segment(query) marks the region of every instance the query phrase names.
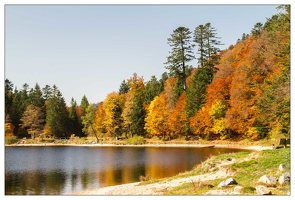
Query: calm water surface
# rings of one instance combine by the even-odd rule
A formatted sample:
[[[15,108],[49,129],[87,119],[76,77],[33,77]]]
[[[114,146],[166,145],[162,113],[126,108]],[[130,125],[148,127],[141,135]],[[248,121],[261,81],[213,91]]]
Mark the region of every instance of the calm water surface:
[[[175,175],[181,172],[192,169],[195,165],[200,163],[206,159],[209,155],[216,155],[222,153],[226,153],[242,151],[236,149],[200,148],[166,147],[71,147],[67,146],[35,147],[5,147],[5,195],[65,195],[84,190],[139,181],[139,176],[148,174],[153,178],[161,178]]]

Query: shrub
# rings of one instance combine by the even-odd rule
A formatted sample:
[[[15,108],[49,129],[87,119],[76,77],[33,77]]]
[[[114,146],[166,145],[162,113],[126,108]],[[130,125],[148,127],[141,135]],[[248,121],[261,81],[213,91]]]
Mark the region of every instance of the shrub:
[[[134,135],[133,137],[128,139],[127,142],[128,144],[132,144],[137,145],[144,144],[145,142],[144,138],[142,136]]]
[[[11,137],[6,137],[5,140],[5,144],[13,144],[17,142],[18,140],[17,141],[16,136],[9,136]]]

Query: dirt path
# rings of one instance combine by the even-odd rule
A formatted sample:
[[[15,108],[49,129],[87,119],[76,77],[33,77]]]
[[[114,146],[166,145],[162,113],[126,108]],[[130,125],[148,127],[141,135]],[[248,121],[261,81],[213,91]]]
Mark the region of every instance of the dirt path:
[[[192,176],[187,178],[182,178],[174,179],[170,181],[168,181],[157,183],[142,185],[140,185],[140,182],[133,183],[114,186],[105,187],[92,190],[88,190],[72,194],[73,195],[162,195],[164,191],[166,191],[172,188],[182,184],[191,182],[191,183],[200,181],[213,180],[219,178],[227,177],[229,174],[226,173],[226,171],[217,171],[219,172],[206,174],[196,176]]]

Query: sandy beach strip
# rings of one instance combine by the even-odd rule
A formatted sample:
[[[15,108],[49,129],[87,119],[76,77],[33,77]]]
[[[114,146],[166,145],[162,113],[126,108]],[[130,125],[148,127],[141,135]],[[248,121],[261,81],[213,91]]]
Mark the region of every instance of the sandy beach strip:
[[[268,149],[272,149],[272,147],[270,146],[258,146],[260,145],[252,146],[247,146],[239,145],[233,144],[235,145],[229,144],[230,145],[224,144],[160,144],[145,144],[141,145],[121,144],[61,144],[49,143],[46,143],[42,144],[17,144],[5,145],[6,147],[13,146],[68,146],[87,147],[186,147],[205,148],[220,148],[239,149],[243,149],[248,150],[259,151]]]

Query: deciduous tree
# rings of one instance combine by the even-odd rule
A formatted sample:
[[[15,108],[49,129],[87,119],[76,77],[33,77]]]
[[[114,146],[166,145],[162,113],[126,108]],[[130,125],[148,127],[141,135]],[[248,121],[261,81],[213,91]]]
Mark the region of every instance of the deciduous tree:
[[[21,126],[26,129],[27,129],[33,140],[34,138],[40,134],[44,127],[45,117],[44,119],[44,114],[40,107],[38,107],[32,104],[28,105],[21,119],[19,120],[22,122]]]
[[[149,106],[147,116],[145,119],[145,130],[151,135],[156,135],[165,137],[169,134],[168,125],[168,119],[169,115],[168,111],[167,104],[164,94],[160,94],[159,96],[155,97],[155,98],[151,103]]]

